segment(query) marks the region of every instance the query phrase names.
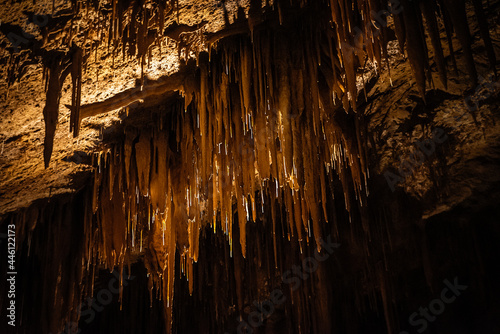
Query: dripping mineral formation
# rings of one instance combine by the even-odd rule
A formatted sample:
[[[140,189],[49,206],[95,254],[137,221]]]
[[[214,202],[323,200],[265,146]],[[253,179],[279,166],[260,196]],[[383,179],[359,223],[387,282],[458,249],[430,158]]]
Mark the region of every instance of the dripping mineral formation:
[[[7,235],[9,226],[15,226],[15,246],[1,244],[2,263],[9,261],[9,249],[15,248],[15,296],[10,298],[10,271],[2,269],[0,287],[2,311],[15,302],[14,320],[2,318],[2,333],[299,333],[412,333],[424,326],[434,333],[500,333],[499,248],[500,123],[498,71],[500,0],[240,0],[174,0],[5,1],[0,10],[1,108],[0,153],[0,233]],[[453,289],[450,278],[468,288],[448,304]],[[451,292],[442,295],[444,281]]]

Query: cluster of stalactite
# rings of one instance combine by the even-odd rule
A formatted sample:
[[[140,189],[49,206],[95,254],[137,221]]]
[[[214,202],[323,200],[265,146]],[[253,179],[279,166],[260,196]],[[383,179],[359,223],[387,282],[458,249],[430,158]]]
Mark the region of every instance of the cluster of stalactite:
[[[465,3],[461,1],[455,6],[447,2],[428,0],[419,2],[367,0],[355,2],[332,1],[328,4],[332,15],[317,15],[326,12],[325,4],[312,3],[298,11],[297,4],[286,1],[276,1],[272,7],[268,4],[262,9],[260,0],[251,2],[247,21],[243,20],[241,10],[234,24],[214,38],[208,38],[209,56],[211,56],[212,44],[222,38],[230,39],[232,34],[250,33],[252,44],[235,46],[243,56],[235,62],[243,79],[240,89],[244,131],[252,130],[246,125],[249,108],[261,110],[275,106],[281,106],[284,119],[303,111],[304,97],[286,87],[273,88],[273,79],[282,80],[285,87],[288,80],[299,83],[295,88],[300,90],[304,84],[310,86],[313,91],[310,96],[313,108],[313,131],[317,133],[320,119],[325,120],[323,110],[339,103],[346,112],[357,110],[359,88],[358,75],[368,60],[381,65],[384,59],[388,62],[387,43],[396,36],[402,52],[406,50],[418,88],[425,101],[426,84],[432,80],[430,61],[425,33],[429,34],[434,53],[434,58],[442,84],[447,87],[447,66],[441,41],[437,15],[441,15],[448,39],[448,50],[456,71],[457,69],[451,33],[455,32],[463,48],[467,69],[473,85],[477,84],[477,73],[472,56],[471,37],[467,22]],[[262,30],[271,27],[278,30],[283,27],[289,29],[289,34],[297,34],[304,49],[287,55],[283,52],[293,41],[285,39],[267,40]],[[474,0],[474,8],[479,19],[479,26],[491,66],[495,68],[496,60],[481,0]],[[191,31],[192,27],[175,25],[164,31],[167,36],[179,35],[186,31]],[[227,97],[230,93],[222,91],[214,102],[224,108],[228,106]],[[122,44],[124,56],[128,42],[128,52],[135,55],[135,47],[125,38]],[[202,123],[207,102],[197,99]],[[215,78],[223,89],[228,78]],[[183,87],[190,101],[193,87]],[[231,55],[222,58],[229,67],[233,61]],[[270,72],[270,62],[278,62],[274,74]],[[302,32],[292,28],[300,18]],[[324,77],[325,88],[318,85],[319,77]],[[285,120],[284,127],[285,133],[292,123]],[[393,18],[394,24],[389,27],[388,16]],[[204,56],[198,48],[196,59]],[[200,95],[208,88],[201,84]],[[201,75],[210,70],[202,67]],[[304,70],[309,73],[311,77],[304,77]],[[285,148],[290,149],[292,143],[286,143]],[[73,103],[72,111],[80,107]],[[148,48],[155,39],[150,37]],[[253,85],[254,97],[249,96]],[[272,15],[276,7],[278,15]],[[361,153],[361,165],[365,161]],[[293,65],[278,65],[288,62]],[[201,128],[201,134],[208,130]],[[291,171],[285,170],[286,177]],[[149,37],[142,36],[147,42]],[[79,129],[75,126],[75,135]]]
[[[234,245],[233,225],[237,225],[240,232],[236,243],[246,257],[247,222],[256,221],[258,213],[272,208],[272,225],[276,225],[275,201],[286,208],[287,239],[296,236],[302,248],[314,237],[317,250],[321,250],[321,225],[328,221],[327,194],[334,178],[340,177],[346,211],[363,204],[367,194],[366,144],[362,142],[366,136],[360,118],[337,112],[329,88],[331,75],[324,75],[318,70],[319,57],[328,57],[320,48],[320,42],[306,38],[310,32],[299,27],[295,36],[302,42],[294,44],[286,32],[272,33],[265,31],[254,32],[252,41],[238,36],[226,41],[221,51],[213,50],[210,56],[198,60],[198,84],[184,85],[182,92],[184,99],[169,107],[168,115],[158,119],[154,127],[143,129],[127,128],[123,143],[97,155],[95,165],[93,205],[104,241],[101,253],[108,268],[122,265],[128,250],[147,249],[146,265],[151,274],[151,290],[154,285],[165,304],[169,323],[172,300],[176,251],[181,253],[182,270],[187,275],[191,292],[193,288],[192,265],[198,260],[200,228],[209,224],[214,231],[219,227],[227,237],[231,252]]]
[[[197,60],[201,50],[209,50],[223,38],[234,35],[253,35],[255,31],[271,28],[276,29],[293,26],[298,22],[302,25],[310,25],[316,28],[309,30],[309,37],[316,42],[312,45],[318,65],[332,67],[328,72],[330,93],[333,100],[340,100],[345,110],[356,110],[359,91],[358,77],[368,61],[382,66],[384,59],[390,72],[387,47],[389,41],[397,38],[401,51],[407,54],[421,95],[425,99],[426,86],[432,81],[430,53],[426,34],[433,49],[433,56],[442,86],[447,87],[448,67],[443,46],[441,42],[441,30],[447,37],[448,54],[457,73],[457,69],[452,34],[455,33],[463,49],[467,70],[473,85],[477,84],[478,76],[473,59],[471,47],[472,39],[467,19],[465,1],[461,0],[455,4],[444,0],[427,0],[418,2],[405,0],[368,0],[358,1],[332,0],[328,2],[312,2],[274,1],[271,7],[268,2],[262,8],[262,1],[250,1],[247,20],[241,7],[233,24],[226,20],[226,29],[199,39],[199,45],[195,48]],[[122,36],[112,44],[121,47],[123,54],[142,57],[141,66],[144,66],[145,49],[151,57],[151,45],[162,46],[158,39],[167,36],[177,41],[180,47],[187,46],[180,36],[198,30],[199,26],[180,25],[175,23],[165,29],[162,35],[157,30],[163,31],[164,17],[161,6],[157,7],[159,13],[152,15],[156,19],[151,22],[143,19],[144,28],[131,35],[127,31],[140,24],[134,20],[139,10],[147,17],[147,9],[133,8],[132,15],[117,16],[109,26],[110,41],[117,36]],[[478,0],[474,0],[473,4],[480,31],[492,69],[495,69],[496,59],[482,2]],[[328,53],[327,63],[321,63],[321,52]],[[112,23],[123,17],[128,23]],[[139,35],[142,30],[148,30],[148,35]],[[138,38],[138,47],[134,43],[136,34]],[[146,48],[140,52],[142,43]],[[186,51],[187,58],[190,51]]]
[[[388,59],[387,43],[396,36],[402,51],[406,51],[419,90],[424,99],[427,84],[432,80],[427,34],[433,49],[433,57],[443,86],[447,87],[447,64],[441,38],[441,26],[446,30],[448,53],[457,72],[452,36],[454,31],[463,49],[467,70],[473,86],[477,85],[478,76],[471,49],[472,39],[467,20],[465,1],[437,0],[412,1],[408,0],[361,0],[357,1],[333,0],[328,2],[276,1],[263,7],[260,0],[251,1],[247,21],[243,17],[243,9],[232,26],[208,38],[206,42],[198,27],[175,23],[165,29],[166,18],[177,8],[177,22],[179,18],[178,4],[171,1],[123,1],[113,0],[106,4],[90,2],[74,2],[72,9],[74,15],[65,12],[52,18],[41,28],[43,39],[41,44],[34,40],[20,45],[30,48],[34,56],[43,58],[46,67],[53,71],[53,55],[44,53],[40,50],[59,48],[65,61],[72,63],[73,91],[70,131],[77,137],[80,123],[80,106],[82,75],[91,59],[98,61],[98,48],[107,41],[108,53],[114,58],[121,53],[123,57],[138,57],[143,74],[146,59],[151,60],[153,46],[160,48],[166,36],[177,41],[179,48],[187,48],[185,54],[188,59],[190,45],[182,36],[198,30],[197,44],[193,49],[198,59],[200,51],[224,37],[234,34],[252,34],[257,29],[267,28],[277,20],[281,26],[292,25],[299,20],[303,22],[304,13],[309,13],[318,29],[310,31],[310,37],[317,42],[321,39],[326,45],[313,44],[307,59],[315,58],[320,65],[322,47],[329,54],[330,64],[323,63],[321,67],[330,66],[327,76],[331,76],[329,90],[333,100],[339,99],[343,104],[345,110],[355,109],[359,92],[357,83],[358,71],[363,68],[368,60],[379,64]],[[58,117],[59,98],[62,84],[47,86],[46,118],[48,135],[45,141],[45,164],[49,162],[53,144],[53,124]],[[495,69],[496,59],[483,6],[482,0],[472,0],[480,31],[491,66]],[[33,57],[15,57],[9,62],[12,75],[22,75],[24,67],[34,62]],[[87,18],[84,23],[77,19],[77,13]],[[59,40],[59,46],[49,45],[52,40]],[[59,34],[64,38],[54,38]],[[8,29],[3,33],[13,32]],[[24,58],[23,64],[18,64]]]
[[[91,61],[99,62],[100,57],[111,56],[113,60],[121,55],[123,59],[138,58],[143,69],[147,59],[151,61],[152,53],[151,46],[157,46],[161,50],[167,36],[177,42],[181,42],[180,34],[192,32],[198,30],[197,26],[179,25],[175,23],[165,29],[167,18],[175,16],[179,21],[179,11],[178,0],[153,0],[125,1],[111,0],[106,2],[96,1],[73,1],[57,12],[53,9],[52,13],[35,13],[28,11],[23,12],[27,18],[27,22],[38,26],[41,38],[26,33],[22,27],[6,23],[0,26],[0,30],[12,44],[11,52],[12,56],[9,62],[9,74],[8,83],[11,84],[25,73],[27,65],[31,65],[42,57],[44,63],[54,56],[47,51],[55,51],[67,53],[75,46],[82,49],[84,62],[78,57],[71,59],[72,53],[68,55],[68,60],[75,62],[75,66],[82,67],[85,73]],[[176,30],[178,34],[170,34],[171,30]],[[25,51],[31,51],[31,55],[27,57]],[[99,49],[104,46],[106,50]]]
[[[178,21],[178,1],[124,1],[112,0],[107,3],[91,1],[73,1],[70,7],[51,14],[37,14],[26,11],[27,21],[38,26],[41,38],[26,33],[22,27],[10,24],[1,25],[0,30],[12,44],[7,81],[9,86],[24,75],[28,66],[41,62],[43,67],[42,83],[45,87],[46,101],[43,113],[45,123],[44,158],[45,168],[49,165],[53,147],[53,142],[59,114],[59,101],[64,80],[71,72],[72,82],[72,96],[70,130],[76,138],[79,133],[80,117],[79,113],[82,87],[82,76],[86,74],[89,63],[93,61],[97,63],[103,54],[111,56],[113,60],[121,53],[123,60],[137,58],[141,65],[141,80],[144,80],[144,67],[148,58],[148,64],[152,57],[152,45],[158,46],[161,53],[161,47],[165,40],[164,34],[166,18],[177,10]],[[192,46],[185,43],[181,47],[188,48]],[[107,46],[107,51],[102,50],[102,45]],[[193,50],[199,52],[199,47]]]
[[[93,206],[100,220],[104,241],[101,254],[106,254],[107,268],[122,265],[128,249],[146,248],[145,264],[150,276],[149,290],[164,301],[167,328],[171,326],[176,262],[175,257],[179,253],[180,269],[186,276],[190,293],[194,287],[193,264],[199,259],[199,230],[209,224],[214,231],[219,228],[226,236],[231,254],[234,246],[234,225],[238,228],[238,246],[244,258],[247,253],[247,222],[256,220],[259,213],[271,209],[272,226],[276,225],[275,201],[285,208],[286,236],[289,240],[296,237],[301,249],[314,237],[317,250],[321,251],[322,224],[329,221],[327,199],[334,175],[338,175],[347,213],[356,205],[364,231],[370,230],[366,212],[362,207],[366,201],[368,176],[365,132],[361,115],[355,115],[357,99],[356,72],[367,51],[368,57],[380,63],[382,55],[387,55],[387,24],[363,24],[362,17],[369,18],[366,14],[385,9],[372,0],[353,5],[351,12],[344,2],[330,3],[336,28],[322,33],[329,20],[317,20],[317,24],[310,24],[313,17],[305,15],[295,29],[287,22],[287,12],[291,23],[293,8],[286,5],[280,7],[280,22],[285,28],[276,27],[272,32],[258,25],[251,28],[251,37],[229,36],[208,54],[201,53],[197,62],[196,80],[183,83],[181,91],[185,101],[171,108],[169,121],[159,119],[155,127],[145,130],[129,129],[125,136],[124,143],[97,157]],[[430,2],[423,2],[421,8],[408,3],[403,14],[396,19],[396,34],[400,39],[404,28],[405,36],[422,36],[400,40],[402,47],[406,47],[419,88],[425,97],[425,76],[430,74],[426,47],[420,8],[426,13]],[[378,268],[382,300],[388,328],[395,327],[383,272]],[[353,40],[353,29],[358,24],[364,26],[362,41]],[[446,85],[446,70],[439,66],[442,82]],[[276,263],[278,242],[274,239],[274,254]],[[435,61],[439,63],[439,49],[435,48]],[[339,51],[334,53],[333,45],[337,45]],[[427,19],[430,29],[435,26]],[[361,42],[365,49],[356,48]],[[471,71],[471,78],[478,77]],[[420,29],[418,35],[412,29]]]
[[[168,228],[151,209],[151,198],[138,191],[134,194],[136,215],[127,223],[128,194],[121,155],[126,147],[120,144],[95,160],[97,168],[101,168],[99,186],[85,188],[72,195],[61,195],[35,203],[28,208],[2,217],[0,226],[12,223],[16,225],[18,333],[31,333],[36,329],[48,333],[120,333],[207,332],[211,333],[236,332],[252,326],[255,332],[268,331],[275,333],[302,332],[340,332],[355,333],[372,331],[392,333],[415,328],[408,323],[408,316],[438,296],[443,287],[443,280],[458,277],[458,282],[469,287],[455,302],[446,305],[447,314],[438,320],[446,319],[447,329],[471,325],[463,315],[490,303],[483,294],[471,299],[469,292],[494,291],[497,257],[491,250],[497,242],[496,220],[488,212],[474,221],[456,226],[456,214],[463,218],[463,211],[428,221],[426,228],[422,224],[420,203],[401,194],[387,196],[388,191],[379,191],[368,200],[371,220],[368,229],[363,226],[361,210],[346,211],[340,178],[334,177],[327,190],[327,214],[331,223],[320,225],[326,247],[319,254],[314,238],[309,244],[301,242],[288,223],[289,211],[285,200],[280,202],[272,188],[256,198],[259,207],[265,202],[265,209],[257,212],[256,222],[245,225],[248,236],[246,258],[239,242],[230,247],[219,216],[215,232],[208,217],[201,225],[198,234],[191,238],[193,220],[186,214],[186,199],[176,197],[174,185],[171,191],[174,221]],[[271,301],[275,290],[280,291],[280,303],[260,320],[253,315],[263,304]],[[171,134],[169,144],[172,156],[178,158],[175,134]],[[154,121],[161,124],[173,116],[163,110]],[[172,175],[182,176],[182,166],[171,164]],[[131,137],[137,146],[141,134],[149,132],[144,129]],[[491,320],[481,319],[481,328],[492,328]],[[133,151],[131,169],[137,170],[137,155]],[[492,277],[490,285],[481,286],[485,276]],[[241,228],[235,223],[234,236],[239,237]],[[237,222],[240,213],[235,209],[231,214]],[[100,204],[93,203],[96,187]],[[1,284],[0,290],[5,296],[7,285]],[[491,262],[485,262],[485,253],[492,257]],[[104,299],[102,291],[113,295]],[[172,250],[168,243],[176,240]]]
[[[379,0],[362,0],[358,1],[342,0],[331,0],[330,4],[333,21],[336,27],[338,46],[338,53],[342,62],[349,92],[355,102],[357,94],[356,83],[356,70],[355,65],[359,58],[361,66],[366,58],[381,64],[383,58],[387,59],[387,44],[391,37],[391,29],[395,34],[402,52],[406,51],[419,91],[425,100],[426,83],[432,80],[427,35],[433,50],[433,60],[436,65],[442,85],[447,88],[447,66],[444,49],[441,40],[441,28],[445,28],[448,44],[448,54],[451,59],[456,72],[457,68],[452,39],[453,31],[462,46],[467,71],[473,86],[477,86],[478,76],[472,54],[472,39],[467,18],[466,5],[464,0],[453,1],[449,0],[424,0],[420,1],[404,0],[383,1]],[[473,0],[472,2],[491,68],[495,70],[496,58],[491,39],[482,0]],[[389,27],[387,17],[392,17],[394,24]]]
[[[58,51],[66,54],[74,45],[82,49],[84,58],[89,60],[83,62],[78,58],[71,59],[86,72],[88,66],[91,61],[99,62],[99,57],[111,55],[114,65],[114,59],[121,55],[123,59],[138,58],[143,69],[147,59],[152,60],[151,46],[157,46],[160,50],[165,41],[165,36],[180,42],[179,34],[186,32],[192,32],[198,28],[185,25],[178,28],[178,32],[174,37],[165,27],[168,17],[175,17],[179,21],[179,11],[178,0],[151,0],[129,1],[110,0],[105,2],[99,1],[73,1],[58,11],[52,10],[52,13],[35,13],[28,11],[24,11],[28,22],[38,26],[40,36],[31,35],[23,31],[23,27],[6,23],[0,26],[0,30],[12,44],[10,49],[12,56],[9,62],[9,74],[8,83],[11,84],[22,76],[26,70],[26,66],[31,65],[41,58],[45,61],[52,57],[47,51]],[[26,57],[26,51],[31,51],[31,55]],[[107,50],[100,49],[103,45]]]
[[[91,193],[85,188],[73,194],[58,195],[48,199],[39,200],[27,208],[1,217],[0,224],[5,229],[7,224],[15,224],[16,254],[15,268],[16,274],[16,308],[17,312],[16,325],[20,333],[33,332],[35,329],[44,333],[59,333],[66,324],[77,324],[80,316],[78,311],[84,296],[93,296],[95,262],[92,253],[95,229],[92,228],[92,213],[90,209]],[[0,288],[2,295],[2,308],[7,309],[7,285],[2,284]],[[1,275],[4,282],[6,281],[7,271],[3,270]],[[40,319],[35,326],[31,323],[33,319]],[[7,247],[2,241],[2,254]],[[43,305],[42,309],[37,307]]]

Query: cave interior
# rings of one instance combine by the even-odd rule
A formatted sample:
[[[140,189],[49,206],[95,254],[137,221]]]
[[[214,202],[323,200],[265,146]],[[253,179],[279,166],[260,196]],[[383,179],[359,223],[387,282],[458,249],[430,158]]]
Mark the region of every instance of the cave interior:
[[[1,333],[13,333],[389,333],[500,333],[500,84],[498,80],[500,49],[500,0],[1,0],[0,13],[0,277]]]

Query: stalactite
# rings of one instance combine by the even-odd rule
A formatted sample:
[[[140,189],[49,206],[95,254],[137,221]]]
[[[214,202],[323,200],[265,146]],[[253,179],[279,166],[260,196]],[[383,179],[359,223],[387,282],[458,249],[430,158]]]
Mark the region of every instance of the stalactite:
[[[439,2],[440,7],[444,25],[445,27],[447,38],[447,43],[455,74],[458,75],[458,70],[453,43],[453,30],[451,20],[448,13],[444,7],[443,6],[443,0],[438,0]]]
[[[72,103],[70,125],[70,131],[74,131],[74,136],[77,137],[79,133],[80,123],[80,106],[81,98],[82,76],[83,52],[81,48],[76,48],[73,55],[72,60],[71,68],[72,84]]]
[[[450,1],[452,0],[443,0],[445,5],[444,10],[448,11],[450,15],[456,35],[462,46],[465,58],[466,67],[471,80],[472,86],[477,86],[478,77],[476,68],[474,63],[472,51],[472,41],[466,15],[465,4],[464,0]]]
[[[435,3],[430,0],[426,0],[420,3],[424,17],[426,21],[431,40],[433,46],[435,61],[437,65],[438,70],[441,82],[447,90],[447,71],[442,46],[440,40],[440,35],[436,18],[436,12]]]
[[[150,135],[143,133],[140,137],[138,142],[135,144],[136,160],[138,175],[138,185],[143,195],[149,195],[149,183],[151,160],[151,148]]]
[[[402,12],[397,14],[393,16],[395,28],[395,32],[397,39],[399,43],[399,48],[401,53],[404,54],[404,52],[406,44],[406,29],[404,20]]]
[[[480,33],[486,48],[487,54],[490,64],[491,69],[494,71],[495,76],[497,75],[496,64],[497,63],[496,59],[496,55],[493,46],[488,23],[486,16],[484,12],[483,5],[481,0],[472,0],[473,3],[480,30]]]
[[[61,87],[65,79],[69,73],[68,69],[70,68],[61,56],[56,55],[49,66],[50,66],[47,90],[46,93],[46,103],[43,111],[45,126],[44,153],[44,160],[45,168],[48,168],[52,154],[55,132],[58,121],[59,109],[59,105],[61,94]]]
[[[408,56],[413,73],[414,74],[421,97],[425,100],[426,82],[426,73],[428,69],[428,56],[425,49],[424,41],[421,36],[423,36],[422,28],[419,22],[419,8],[413,3],[408,0],[403,0],[402,5],[405,9],[403,13],[405,24],[407,47]]]

